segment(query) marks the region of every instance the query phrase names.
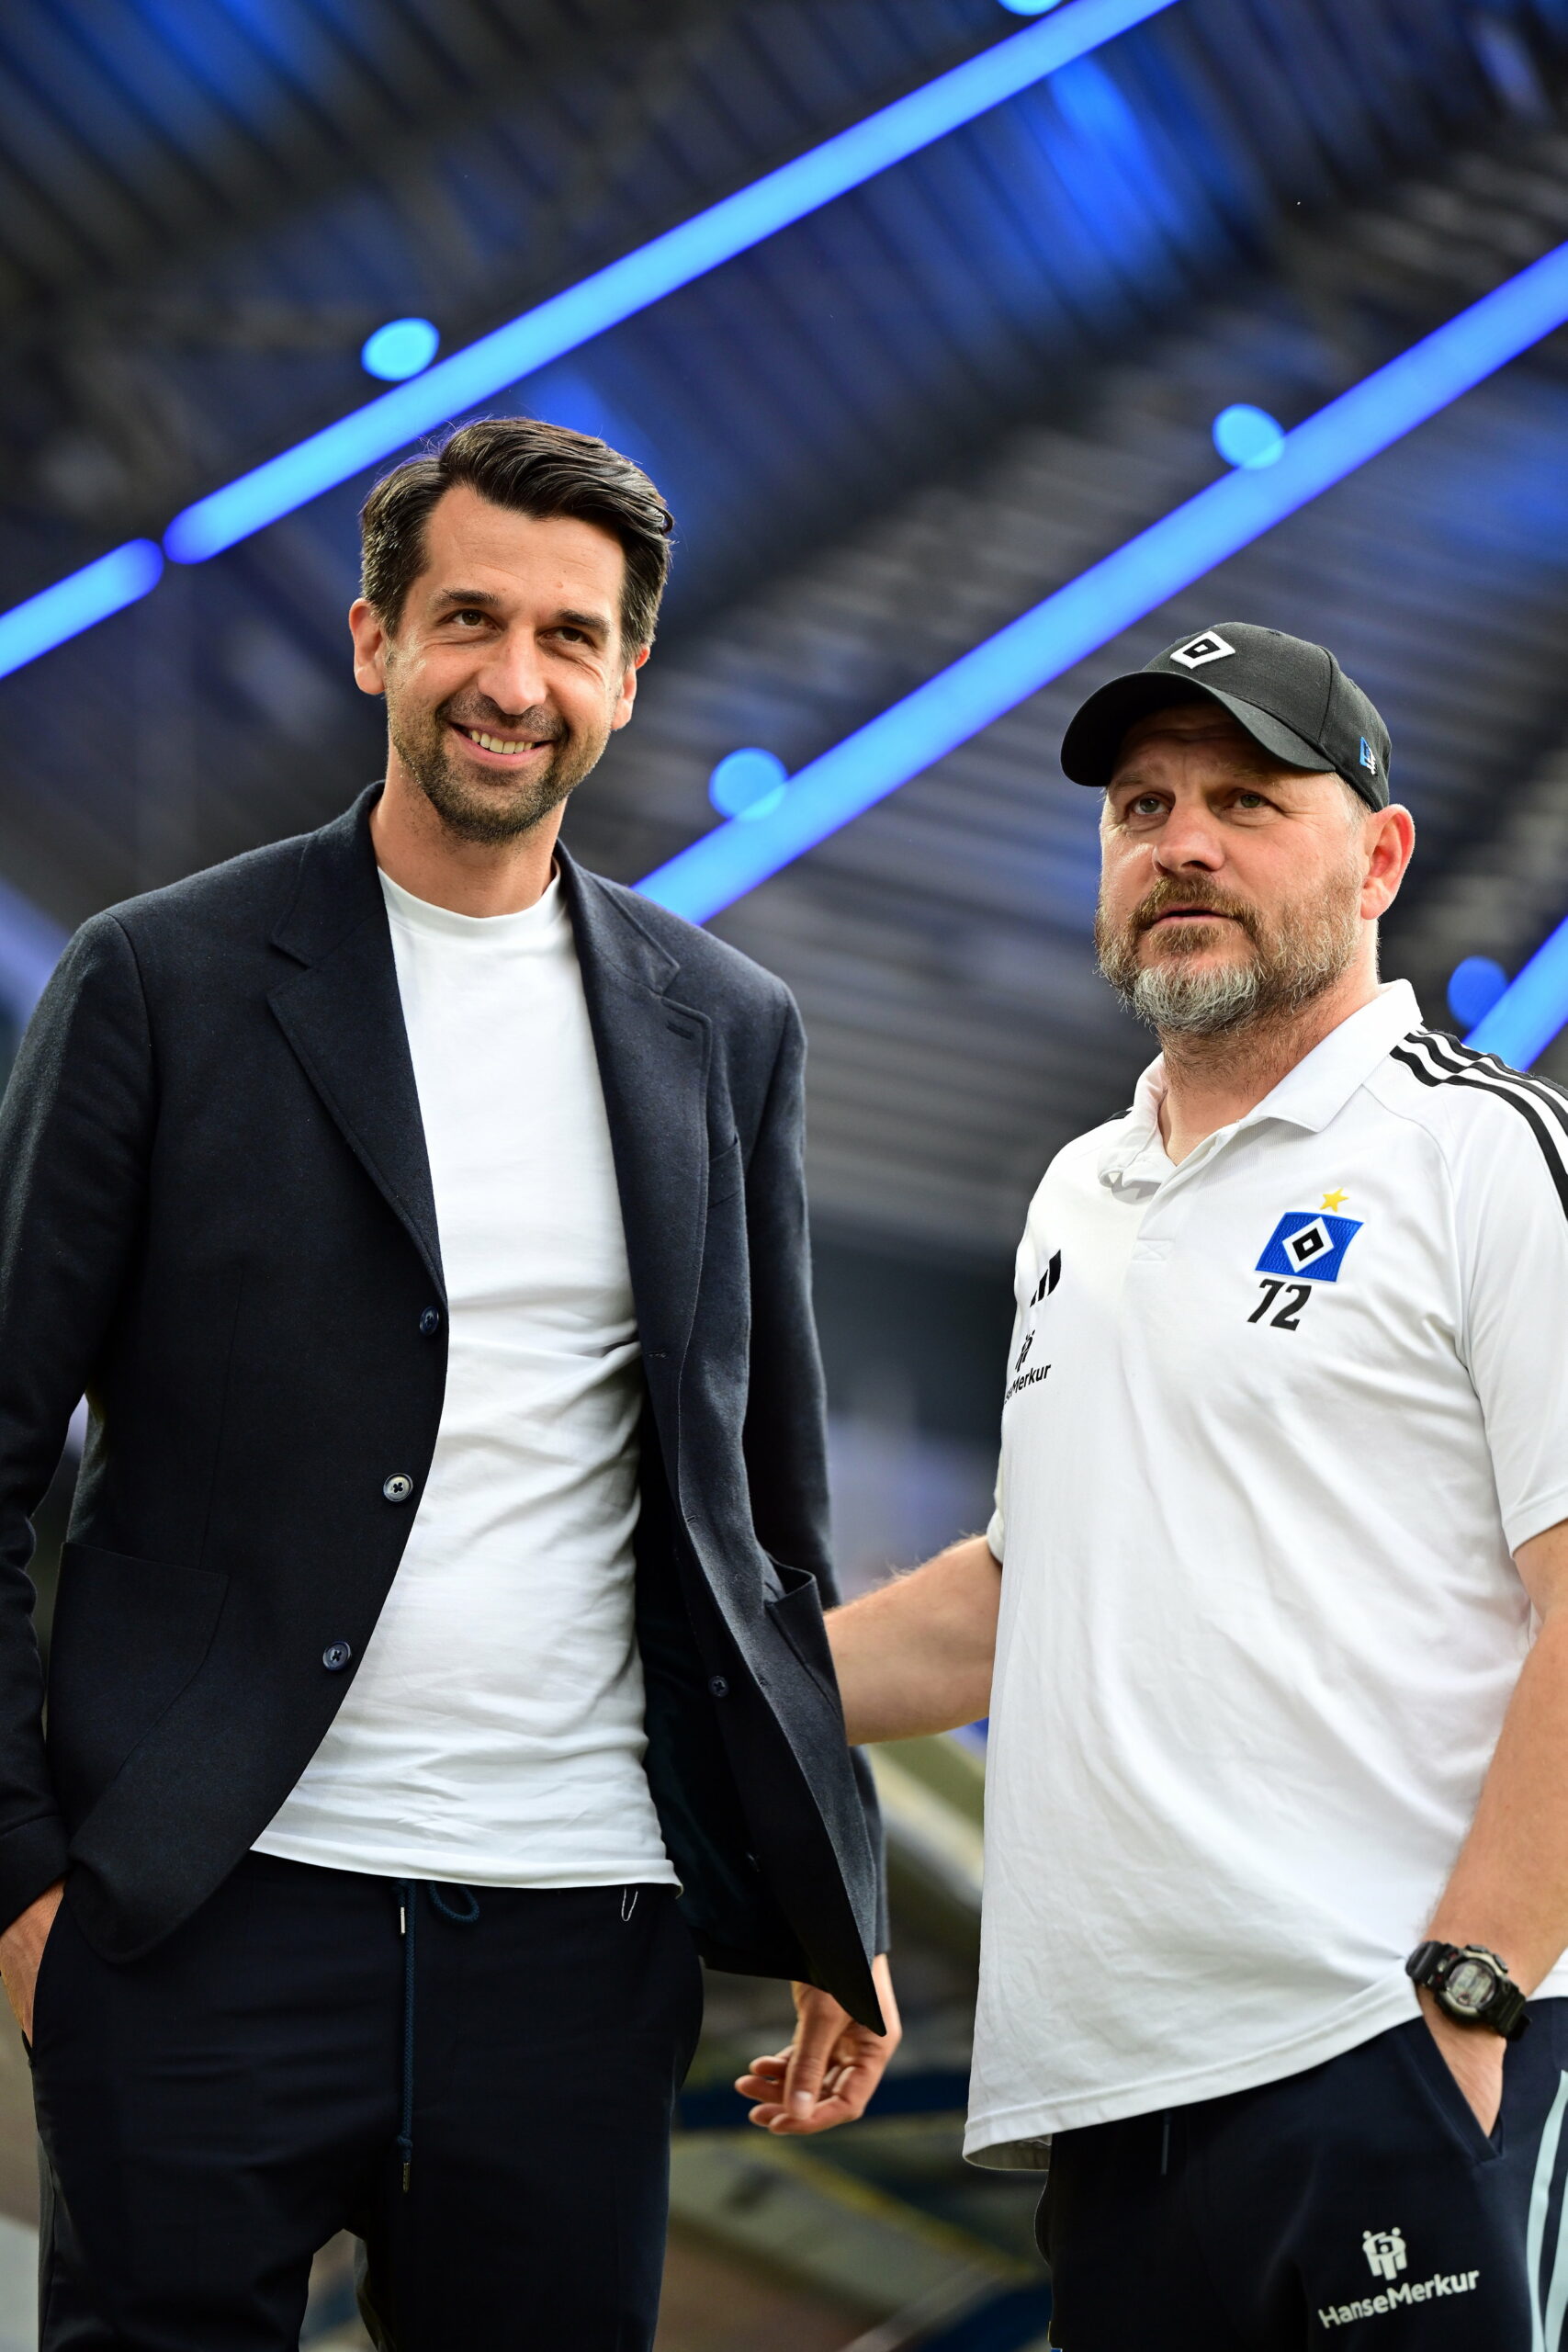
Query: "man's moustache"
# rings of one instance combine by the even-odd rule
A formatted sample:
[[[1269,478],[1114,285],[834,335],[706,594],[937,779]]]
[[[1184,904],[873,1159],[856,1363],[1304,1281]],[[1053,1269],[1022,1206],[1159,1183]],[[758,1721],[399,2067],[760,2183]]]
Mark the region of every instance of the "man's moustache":
[[[445,721],[460,727],[495,735],[505,740],[524,738],[543,741],[563,741],[569,730],[560,720],[525,712],[515,718],[499,718],[488,713],[471,713],[444,707],[438,715]]]
[[[1210,912],[1236,921],[1250,937],[1256,933],[1250,910],[1235,903],[1189,893],[1173,891],[1144,901],[1134,913],[1134,929],[1140,934],[1152,928],[1156,922],[1175,908]]]

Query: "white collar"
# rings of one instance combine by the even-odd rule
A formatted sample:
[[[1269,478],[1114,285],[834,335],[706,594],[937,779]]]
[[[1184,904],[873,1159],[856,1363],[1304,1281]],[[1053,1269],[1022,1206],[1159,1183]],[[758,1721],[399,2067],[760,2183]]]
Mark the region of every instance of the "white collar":
[[[1409,981],[1385,982],[1372,1000],[1337,1025],[1278,1082],[1274,1089],[1239,1120],[1210,1139],[1211,1144],[1266,1119],[1280,1120],[1314,1133],[1326,1126],[1404,1035],[1421,1024],[1420,1008]],[[1174,1171],[1159,1131],[1159,1112],[1166,1091],[1163,1057],[1156,1057],[1140,1076],[1132,1107],[1109,1136],[1097,1170],[1101,1182],[1113,1189],[1158,1183]]]

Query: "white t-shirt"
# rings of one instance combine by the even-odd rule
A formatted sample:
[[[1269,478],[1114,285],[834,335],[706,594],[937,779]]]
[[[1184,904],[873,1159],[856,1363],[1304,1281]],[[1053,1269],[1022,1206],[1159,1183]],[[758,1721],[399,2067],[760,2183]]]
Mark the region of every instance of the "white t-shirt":
[[[1533,1628],[1511,1551],[1568,1512],[1568,1097],[1421,1031],[1415,996],[1398,983],[1338,1027],[1249,1114],[1173,1167],[1157,1131],[1160,1065],[1145,1073],[1131,1113],[1064,1148],[1035,1194],[1021,1250],[992,1548],[1005,1562],[987,1770],[986,1907],[968,2154],[993,2166],[1037,2166],[1043,2134],[1222,2095],[1304,2070],[1417,2013],[1403,1960],[1422,1936],[1462,1842]],[[1568,1967],[1540,1989],[1568,1994]]]
[[[257,1848],[283,1858],[359,1871],[479,1884],[543,1887],[674,1881],[644,1774],[644,1693],[634,1625],[633,1532],[637,1514],[640,1353],[606,1115],[568,910],[557,879],[526,912],[477,920],[422,901],[382,876],[430,1166],[449,1308],[447,1377],[434,1455],[405,1552],[364,1658],[330,1731]]]

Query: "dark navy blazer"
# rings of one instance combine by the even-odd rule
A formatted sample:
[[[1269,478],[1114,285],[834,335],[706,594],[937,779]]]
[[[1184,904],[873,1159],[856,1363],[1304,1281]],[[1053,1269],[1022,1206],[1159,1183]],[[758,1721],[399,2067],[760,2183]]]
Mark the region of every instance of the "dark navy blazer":
[[[212,1892],[270,1819],[319,1744],[372,1636],[431,1464],[446,1381],[446,1295],[423,1127],[367,821],[376,789],[322,831],[261,850],[96,916],[73,939],[28,1031],[0,1114],[0,1918],[9,1919],[62,1871],[83,1928],[110,1958],[149,1951]],[[637,1612],[648,1693],[649,1778],[698,1942],[716,1965],[815,1980],[875,2023],[869,1960],[881,1939],[879,1835],[864,1762],[847,1752],[820,1611],[829,1585],[821,1374],[811,1317],[802,1167],[802,1029],[785,988],[712,936],[578,866],[560,857],[607,1107],[646,1374]],[[30,1523],[84,1391],[92,1412],[56,1605],[47,1711],[30,1620]]]

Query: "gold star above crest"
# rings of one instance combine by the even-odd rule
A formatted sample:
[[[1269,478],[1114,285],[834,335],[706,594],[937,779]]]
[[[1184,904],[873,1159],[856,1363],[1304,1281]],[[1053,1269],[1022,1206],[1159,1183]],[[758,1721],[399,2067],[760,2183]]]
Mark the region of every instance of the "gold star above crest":
[[[1327,1192],[1324,1194],[1321,1204],[1322,1209],[1325,1211],[1338,1210],[1348,1196],[1345,1191],[1336,1189]]]

